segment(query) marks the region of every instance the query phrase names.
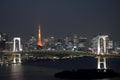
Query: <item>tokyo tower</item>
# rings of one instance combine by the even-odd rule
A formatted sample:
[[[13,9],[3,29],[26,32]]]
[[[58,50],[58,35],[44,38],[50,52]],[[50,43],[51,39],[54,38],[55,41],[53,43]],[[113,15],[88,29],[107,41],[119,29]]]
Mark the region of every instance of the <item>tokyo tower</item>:
[[[40,24],[38,27],[38,38],[37,45],[41,47],[43,46],[41,36]]]

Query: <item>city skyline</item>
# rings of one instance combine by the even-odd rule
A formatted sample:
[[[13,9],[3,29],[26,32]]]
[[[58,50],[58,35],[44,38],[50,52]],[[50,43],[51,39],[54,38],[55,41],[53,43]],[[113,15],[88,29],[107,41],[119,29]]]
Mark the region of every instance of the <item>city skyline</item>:
[[[1,0],[0,3],[0,11],[1,9],[0,18],[0,23],[1,29],[0,27],[0,32],[4,32],[8,34],[12,38],[16,36],[22,37],[23,38],[28,40],[32,33],[33,34],[37,34],[37,27],[39,23],[41,26],[42,37],[54,36],[60,38],[69,35],[77,34],[81,36],[90,37],[100,34],[105,34],[109,35],[111,39],[115,41],[119,41],[120,40],[119,33],[120,35],[119,29],[120,23],[120,4],[119,6],[120,1],[118,0],[73,0],[62,0],[58,1],[54,0],[40,0],[42,1],[37,0],[31,1],[33,0],[29,0],[29,2],[26,0],[22,0],[18,1],[14,0],[8,1],[10,0],[3,1],[5,0]]]

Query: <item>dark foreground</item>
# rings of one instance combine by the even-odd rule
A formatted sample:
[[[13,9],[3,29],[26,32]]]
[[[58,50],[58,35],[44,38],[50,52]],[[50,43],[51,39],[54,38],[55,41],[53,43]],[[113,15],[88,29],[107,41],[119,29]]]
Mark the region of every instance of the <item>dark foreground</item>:
[[[64,71],[56,73],[54,76],[58,78],[62,78],[73,79],[97,79],[110,78],[119,77],[120,75],[120,74],[113,71],[114,70],[106,69],[108,70],[101,69],[103,70],[95,69],[80,69],[76,71],[72,70],[73,71]]]

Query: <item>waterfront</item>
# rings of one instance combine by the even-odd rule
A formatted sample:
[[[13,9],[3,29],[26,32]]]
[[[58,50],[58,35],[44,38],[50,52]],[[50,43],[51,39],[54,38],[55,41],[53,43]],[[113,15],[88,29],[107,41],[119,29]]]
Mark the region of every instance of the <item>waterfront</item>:
[[[96,58],[90,57],[81,57],[83,58],[70,59],[54,60],[44,60],[36,62],[32,62],[23,64],[17,64],[5,65],[1,65],[0,68],[0,80],[65,80],[67,79],[63,79],[55,78],[54,75],[55,73],[61,71],[66,70],[70,70],[75,69],[73,70],[82,69],[91,69],[96,68],[97,64],[97,62]],[[120,63],[120,58],[108,58],[107,61],[107,68],[113,69],[115,71],[120,73],[120,67],[119,69]],[[105,80],[119,80],[120,78],[114,78],[112,79],[102,79]]]

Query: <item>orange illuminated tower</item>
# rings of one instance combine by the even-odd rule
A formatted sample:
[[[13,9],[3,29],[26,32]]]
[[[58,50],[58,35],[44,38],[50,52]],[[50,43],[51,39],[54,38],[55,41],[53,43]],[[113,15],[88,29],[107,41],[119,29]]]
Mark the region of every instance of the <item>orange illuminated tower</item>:
[[[41,47],[43,46],[41,36],[40,24],[38,27],[38,40],[37,45]]]

